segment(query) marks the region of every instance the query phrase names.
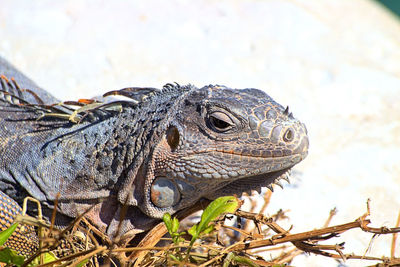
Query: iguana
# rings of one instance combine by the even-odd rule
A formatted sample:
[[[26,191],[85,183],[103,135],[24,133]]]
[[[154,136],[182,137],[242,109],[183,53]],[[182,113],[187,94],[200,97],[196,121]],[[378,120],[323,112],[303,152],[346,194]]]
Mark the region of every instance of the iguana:
[[[108,102],[73,102],[81,107],[72,109],[68,103],[62,104],[23,75],[4,59],[0,59],[1,88],[0,99],[0,188],[3,198],[20,204],[25,196],[32,196],[43,204],[45,216],[50,217],[54,202],[58,197],[56,226],[62,227],[94,205],[86,217],[100,230],[112,238],[118,233],[125,240],[154,226],[166,212],[174,213],[192,205],[201,198],[214,198],[224,195],[240,194],[245,191],[256,190],[286,178],[289,170],[306,157],[309,145],[306,127],[285,108],[259,89],[233,89],[218,85],[210,85],[199,88],[189,85],[168,84],[161,89],[131,87],[105,94],[125,96],[127,100],[114,99]],[[128,208],[122,222],[120,214],[124,204]]]

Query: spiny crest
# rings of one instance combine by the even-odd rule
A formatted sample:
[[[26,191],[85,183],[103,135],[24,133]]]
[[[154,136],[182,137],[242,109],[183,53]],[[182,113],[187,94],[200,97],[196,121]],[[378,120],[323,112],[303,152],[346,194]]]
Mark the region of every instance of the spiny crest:
[[[151,87],[129,87],[118,90],[114,90],[106,93],[102,96],[104,97],[111,96],[123,96],[132,99],[137,104],[144,101],[148,100],[153,96],[159,94],[166,93],[170,91],[182,88],[178,83],[174,82],[174,84],[170,83],[165,84],[162,89],[155,88]]]
[[[293,117],[293,116],[292,112],[289,112],[289,106],[287,106],[284,111],[283,114],[284,115],[288,117]]]
[[[32,95],[39,104],[43,104],[43,102],[37,94],[36,94],[32,91],[28,89],[21,89],[17,82],[16,82],[14,78],[9,79],[5,76],[4,75],[0,75],[0,99],[14,105],[23,105],[30,104],[24,99],[23,94],[23,92],[27,92],[28,94]]]
[[[169,83],[168,83],[163,86],[163,90],[167,90],[179,88],[181,87],[180,84],[179,84],[176,82],[173,83],[175,84]]]
[[[131,99],[135,101],[137,103],[136,104],[145,100],[156,93],[161,91],[161,90],[157,88],[147,87],[127,87],[129,88],[124,88],[119,90],[115,90],[108,92],[103,95],[103,97],[112,96],[123,96]]]
[[[0,99],[14,105],[21,107],[30,107],[41,113],[37,120],[49,117],[68,120],[74,123],[79,123],[87,118],[92,119],[97,118],[117,112],[121,112],[126,106],[135,107],[140,103],[151,100],[152,97],[159,94],[164,94],[174,90],[184,88],[189,89],[190,85],[186,87],[181,87],[176,81],[174,84],[168,83],[161,89],[150,87],[129,87],[118,90],[109,91],[103,95],[103,98],[114,96],[123,96],[130,100],[118,100],[112,99],[109,101],[101,101],[93,99],[80,99],[77,101],[66,101],[52,104],[46,103],[35,93],[31,90],[27,89],[21,89],[17,82],[12,77],[10,81],[4,75],[0,75]],[[31,103],[25,100],[23,92],[25,92],[33,96],[37,103]]]

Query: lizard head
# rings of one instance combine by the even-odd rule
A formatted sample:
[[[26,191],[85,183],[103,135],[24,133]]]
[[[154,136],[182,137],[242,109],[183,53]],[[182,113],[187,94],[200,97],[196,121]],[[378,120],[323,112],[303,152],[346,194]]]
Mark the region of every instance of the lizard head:
[[[144,201],[139,207],[143,212],[152,217],[159,218],[166,212],[173,213],[186,207],[190,206],[203,197],[212,199],[224,195],[240,194],[245,191],[258,190],[263,186],[267,186],[286,176],[291,167],[298,163],[306,157],[309,143],[305,125],[293,117],[292,113],[276,102],[264,92],[257,89],[231,89],[224,86],[214,86],[210,85],[199,89],[192,89],[181,102],[174,117],[170,119],[163,135],[154,150],[147,168],[144,189]]]

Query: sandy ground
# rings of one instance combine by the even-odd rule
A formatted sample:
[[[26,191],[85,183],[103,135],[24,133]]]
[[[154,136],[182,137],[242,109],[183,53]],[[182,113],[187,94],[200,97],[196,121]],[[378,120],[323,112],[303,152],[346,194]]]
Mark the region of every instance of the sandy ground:
[[[293,233],[322,226],[332,207],[337,207],[339,212],[333,219],[332,225],[354,220],[366,211],[366,199],[371,198],[372,226],[394,226],[400,206],[400,24],[395,18],[373,3],[365,0],[329,0],[201,1],[104,1],[76,0],[60,1],[46,0],[30,1],[1,0],[0,12],[0,55],[12,62],[40,85],[61,99],[68,100],[99,95],[109,90],[132,86],[150,86],[159,87],[168,82],[191,83],[199,86],[216,83],[238,88],[253,87],[263,89],[283,105],[289,105],[295,116],[305,122],[309,131],[311,145],[308,158],[295,168],[293,183],[275,191],[268,212],[272,215],[277,209],[289,210],[290,222],[294,224]],[[328,243],[346,241],[346,251],[363,255],[371,236],[356,230]],[[292,264],[296,266],[337,266],[338,262],[319,256],[300,256]],[[368,255],[390,256],[390,238],[381,236],[375,239]],[[369,263],[346,261],[347,266],[365,265]],[[400,243],[396,255],[400,256]]]

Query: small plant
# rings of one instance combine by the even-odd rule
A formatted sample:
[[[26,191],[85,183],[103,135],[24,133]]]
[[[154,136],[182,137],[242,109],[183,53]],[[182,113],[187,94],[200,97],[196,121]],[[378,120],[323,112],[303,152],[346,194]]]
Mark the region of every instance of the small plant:
[[[15,251],[7,247],[0,249],[0,261],[1,263],[5,263],[8,265],[12,265],[19,266],[23,265],[25,261],[25,257],[20,255]],[[12,225],[7,229],[1,232],[0,233],[0,246],[4,246],[4,245],[17,228],[19,223],[15,223]],[[47,263],[53,261],[57,259],[52,253],[46,252],[44,254],[42,258],[42,263]],[[40,265],[40,257],[36,257],[32,262],[27,265],[30,267],[36,266]]]
[[[23,264],[25,258],[22,256],[18,255],[15,251],[10,249],[10,248],[5,247],[7,248],[2,248],[0,251],[0,261],[9,265],[10,264],[19,266]],[[15,223],[12,225],[7,229],[1,232],[0,233],[0,246],[2,246],[6,243],[8,239],[13,233],[18,226],[18,223]]]
[[[163,217],[163,220],[170,235],[174,244],[177,246],[179,246],[180,243],[184,241],[184,240],[181,236],[187,233],[185,232],[181,232],[179,233],[178,231],[180,224],[177,218],[171,218],[171,216],[169,213],[165,213]],[[182,261],[183,259],[182,255],[180,251],[179,247],[174,250],[175,254],[175,255],[171,254],[168,256],[175,261]]]
[[[203,211],[200,222],[192,226],[187,232],[189,234],[192,236],[190,243],[187,249],[185,257],[184,258],[179,247],[174,250],[175,255],[169,254],[169,257],[175,261],[181,262],[182,261],[188,261],[192,247],[196,240],[203,235],[209,234],[215,229],[215,225],[213,221],[223,214],[228,213],[233,213],[239,208],[240,204],[239,200],[233,196],[226,196],[218,198],[209,204],[207,208]],[[186,234],[186,231],[178,232],[179,226],[179,222],[177,218],[171,218],[171,214],[167,213],[163,215],[163,220],[175,246],[179,246],[180,243],[185,240],[181,237]]]

